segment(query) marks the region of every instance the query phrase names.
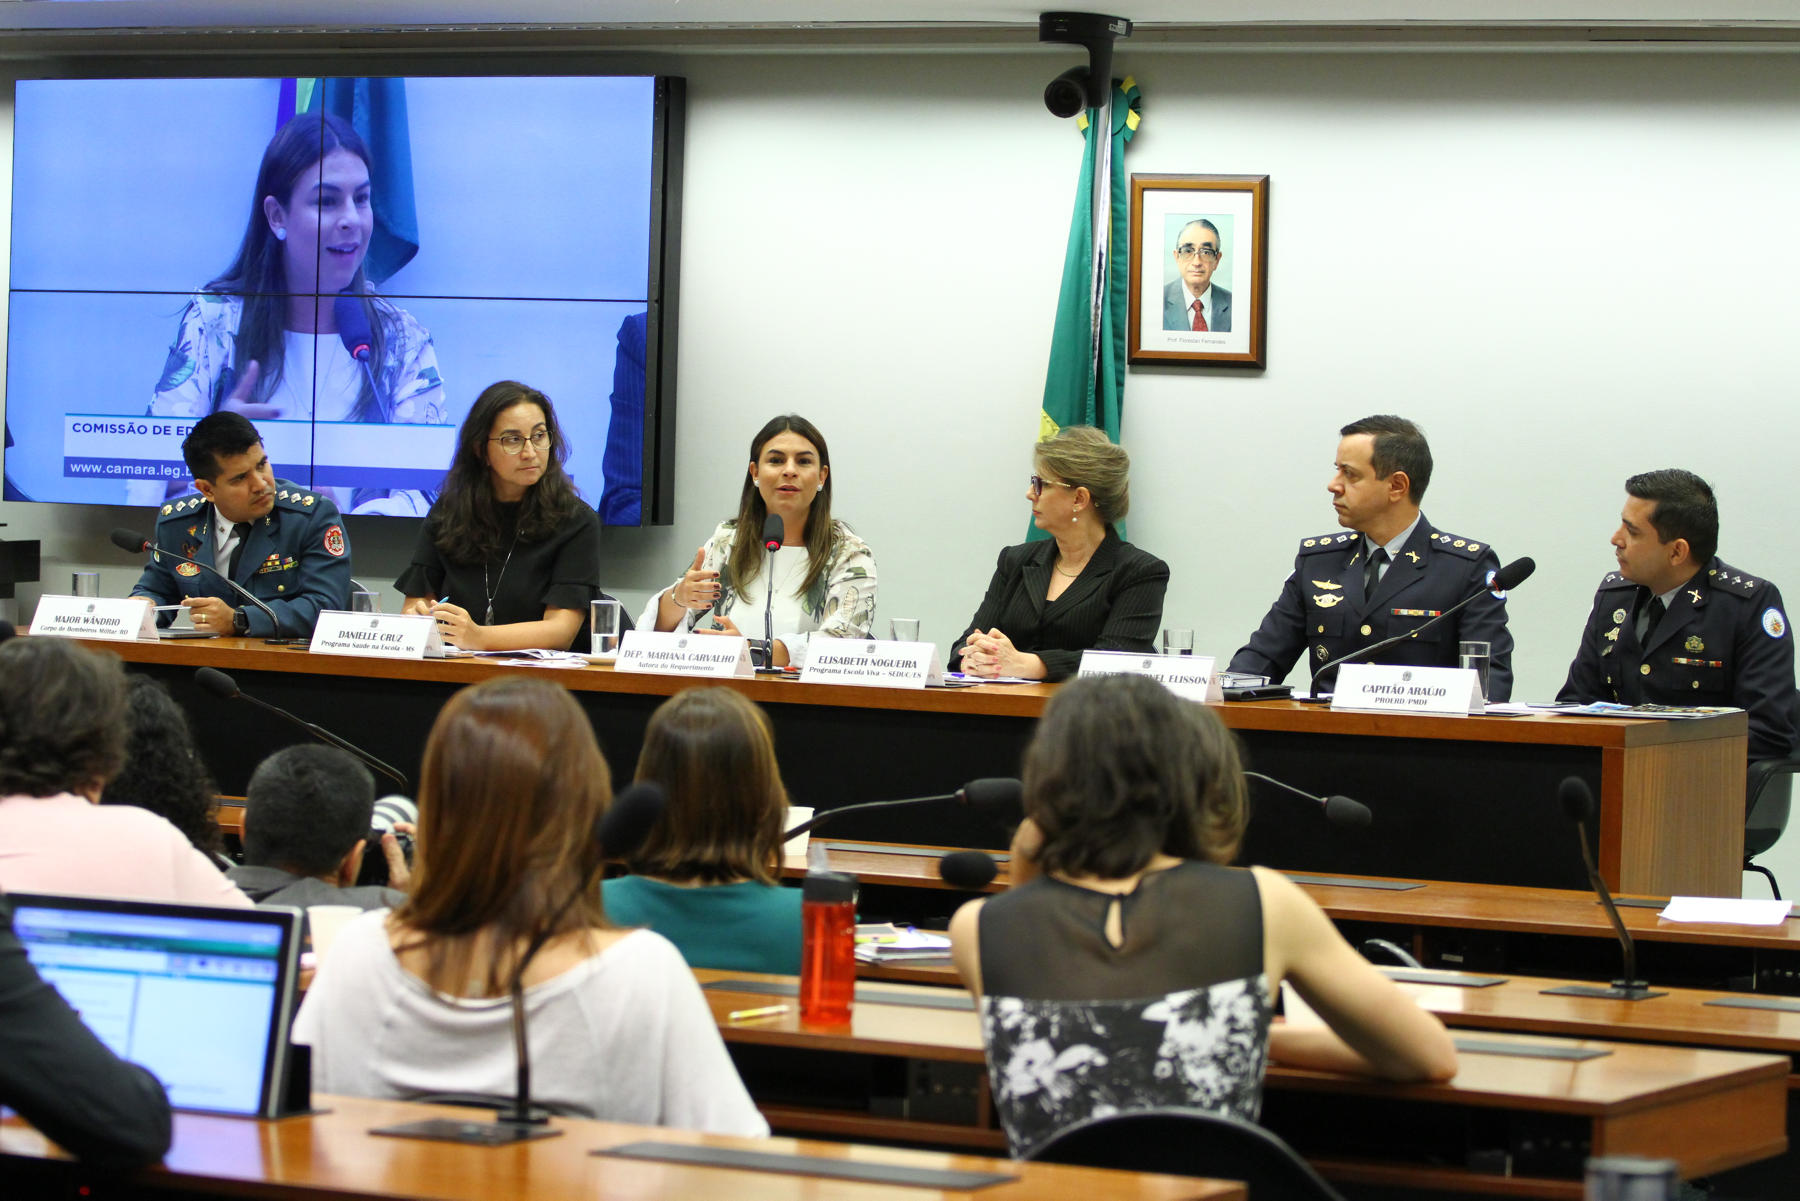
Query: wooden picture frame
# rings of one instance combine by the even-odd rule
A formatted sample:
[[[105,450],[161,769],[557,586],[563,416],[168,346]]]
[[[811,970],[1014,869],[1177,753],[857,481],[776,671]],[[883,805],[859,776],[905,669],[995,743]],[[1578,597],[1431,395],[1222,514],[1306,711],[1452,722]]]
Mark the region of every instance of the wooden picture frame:
[[[1130,267],[1128,363],[1266,367],[1268,175],[1203,175],[1133,174],[1130,179]],[[1192,328],[1193,287],[1200,286],[1204,331]]]

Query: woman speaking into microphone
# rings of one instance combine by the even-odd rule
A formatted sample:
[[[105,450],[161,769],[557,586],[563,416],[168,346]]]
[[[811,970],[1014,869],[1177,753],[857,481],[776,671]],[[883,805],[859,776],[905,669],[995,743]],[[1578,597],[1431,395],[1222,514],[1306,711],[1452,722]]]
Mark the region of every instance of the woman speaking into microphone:
[[[651,598],[637,624],[664,632],[684,627],[703,633],[742,634],[741,624],[760,635],[765,611],[772,614],[773,666],[802,666],[811,637],[868,638],[873,621],[877,583],[875,558],[867,544],[831,514],[832,485],[829,451],[819,430],[801,416],[783,415],[768,422],[753,439],[737,517],[721,523],[679,580]],[[764,526],[776,537],[771,517],[779,519],[779,549],[766,550]]]

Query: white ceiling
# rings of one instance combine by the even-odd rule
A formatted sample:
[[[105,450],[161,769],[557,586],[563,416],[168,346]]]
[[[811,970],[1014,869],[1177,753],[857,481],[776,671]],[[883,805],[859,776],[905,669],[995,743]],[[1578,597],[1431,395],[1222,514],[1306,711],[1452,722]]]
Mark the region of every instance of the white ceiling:
[[[872,26],[1032,32],[1045,5],[1027,0],[297,0],[0,0],[0,28],[17,30],[334,28],[355,29],[458,27],[608,26],[645,29],[705,26],[795,33],[866,29]],[[1636,0],[1284,0],[1120,0],[1103,10],[1142,23],[1147,30],[1227,26],[1353,26],[1360,25],[1552,27],[1618,26],[1707,29],[1800,27],[1800,7],[1791,0]]]

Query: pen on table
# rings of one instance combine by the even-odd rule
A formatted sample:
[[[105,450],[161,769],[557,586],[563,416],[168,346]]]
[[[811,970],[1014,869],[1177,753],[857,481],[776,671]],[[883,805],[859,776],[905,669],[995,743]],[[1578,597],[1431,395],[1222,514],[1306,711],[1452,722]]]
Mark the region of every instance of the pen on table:
[[[728,1020],[733,1022],[761,1018],[777,1016],[787,1013],[791,1007],[787,1003],[728,1012]]]

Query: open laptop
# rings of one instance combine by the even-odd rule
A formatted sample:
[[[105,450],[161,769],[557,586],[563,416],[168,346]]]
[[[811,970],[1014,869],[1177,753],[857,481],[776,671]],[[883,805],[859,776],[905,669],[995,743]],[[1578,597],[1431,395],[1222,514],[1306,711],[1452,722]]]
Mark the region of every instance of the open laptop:
[[[104,898],[8,892],[15,931],[37,971],[79,1012],[83,1020],[118,1056],[146,1067],[162,1081],[176,1110],[271,1118],[281,1113],[302,931],[302,911],[283,907],[242,909]]]

